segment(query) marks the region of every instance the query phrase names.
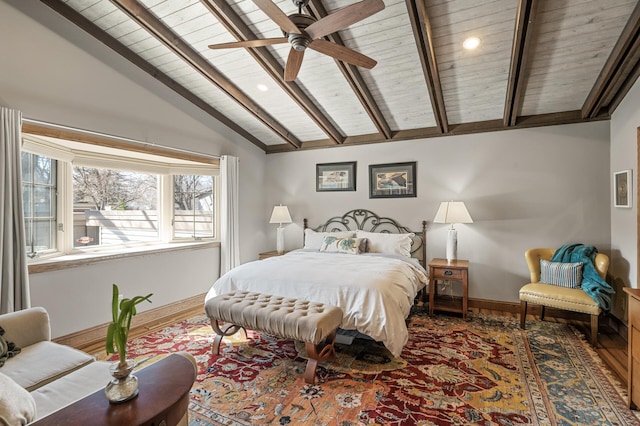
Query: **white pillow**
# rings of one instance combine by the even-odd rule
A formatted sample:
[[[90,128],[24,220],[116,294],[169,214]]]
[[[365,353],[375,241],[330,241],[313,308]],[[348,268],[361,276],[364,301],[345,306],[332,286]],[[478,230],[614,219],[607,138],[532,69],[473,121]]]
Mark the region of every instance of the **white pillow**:
[[[33,396],[27,391],[6,375],[0,373],[0,424],[19,425],[23,425],[33,422],[36,416],[36,405]]]
[[[358,238],[366,238],[368,242],[367,245],[367,251],[370,253],[377,253],[398,255],[406,257],[411,257],[411,248],[412,238],[416,235],[413,233],[400,234],[382,233],[376,233],[359,230],[355,233]]]
[[[325,236],[332,236],[338,238],[352,238],[356,236],[355,231],[324,232],[317,232],[308,228],[304,230],[305,234],[304,249],[310,249],[319,250],[322,245]]]

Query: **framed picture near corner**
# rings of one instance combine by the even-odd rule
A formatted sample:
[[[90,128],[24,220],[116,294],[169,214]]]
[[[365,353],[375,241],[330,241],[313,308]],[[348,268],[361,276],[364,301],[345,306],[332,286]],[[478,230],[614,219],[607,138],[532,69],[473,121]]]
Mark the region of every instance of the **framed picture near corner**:
[[[622,170],[624,171],[614,172],[613,179],[613,189],[614,207],[627,208],[632,208],[632,170]]]
[[[356,162],[343,162],[339,163],[332,163],[316,164],[316,192],[331,191],[356,191]]]
[[[416,180],[416,162],[407,162],[405,163],[397,163],[369,165],[369,185],[370,193],[369,198],[390,198],[413,197],[417,197]]]

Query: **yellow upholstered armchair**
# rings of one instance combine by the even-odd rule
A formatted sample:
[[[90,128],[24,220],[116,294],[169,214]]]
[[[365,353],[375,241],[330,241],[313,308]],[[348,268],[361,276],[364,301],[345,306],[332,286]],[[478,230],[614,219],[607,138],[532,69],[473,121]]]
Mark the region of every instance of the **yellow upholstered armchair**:
[[[548,307],[589,314],[591,318],[591,346],[597,346],[598,318],[602,310],[593,298],[580,288],[570,288],[549,284],[540,283],[541,270],[540,263],[541,258],[550,261],[556,249],[550,248],[534,248],[526,251],[525,256],[530,272],[530,282],[522,287],[519,292],[519,298],[521,303],[520,320],[520,328],[524,329],[525,325],[528,303],[542,305],[541,320],[544,320],[545,307]],[[609,257],[599,252],[595,257],[594,266],[601,278],[605,279],[609,264]]]

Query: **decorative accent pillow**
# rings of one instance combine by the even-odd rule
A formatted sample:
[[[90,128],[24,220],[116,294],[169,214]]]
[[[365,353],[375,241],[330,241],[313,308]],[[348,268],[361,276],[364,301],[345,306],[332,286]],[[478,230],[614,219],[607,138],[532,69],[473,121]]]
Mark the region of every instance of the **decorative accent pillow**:
[[[34,421],[36,416],[36,404],[32,395],[25,389],[20,386],[8,376],[0,373],[0,424],[5,425],[25,425]]]
[[[416,235],[413,233],[400,234],[382,233],[377,233],[358,230],[355,237],[367,239],[367,251],[370,253],[379,253],[397,255],[407,257],[411,257],[411,250],[412,238]]]
[[[541,258],[540,263],[540,268],[541,272],[540,277],[540,282],[568,288],[578,288],[581,286],[583,271],[583,263],[581,262],[574,263],[556,262],[551,262]]]
[[[6,341],[4,337],[5,330],[0,326],[0,367],[2,367],[7,359],[12,357],[20,353],[21,349],[17,347],[14,343]]]
[[[308,228],[303,232],[305,232],[304,249],[310,249],[319,250],[323,243],[324,238],[327,236],[332,236],[338,238],[352,238],[356,236],[355,231],[324,232],[317,232]]]
[[[351,254],[359,254],[362,252],[361,249],[364,239],[360,238],[339,238],[332,236],[326,236],[323,241],[320,251],[327,252],[335,252]]]

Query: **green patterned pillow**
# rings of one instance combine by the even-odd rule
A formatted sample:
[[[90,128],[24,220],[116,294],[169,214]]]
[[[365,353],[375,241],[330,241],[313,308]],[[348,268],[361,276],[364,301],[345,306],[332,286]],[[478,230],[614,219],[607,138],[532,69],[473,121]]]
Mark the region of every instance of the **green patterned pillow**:
[[[320,251],[329,252],[335,252],[351,254],[359,254],[364,251],[361,247],[365,247],[366,240],[362,238],[342,238],[331,236],[326,236],[320,248]]]
[[[580,288],[582,280],[583,264],[582,262],[573,263],[557,262],[550,262],[544,259],[540,259],[540,266],[541,271],[540,278],[540,282],[569,288]]]

